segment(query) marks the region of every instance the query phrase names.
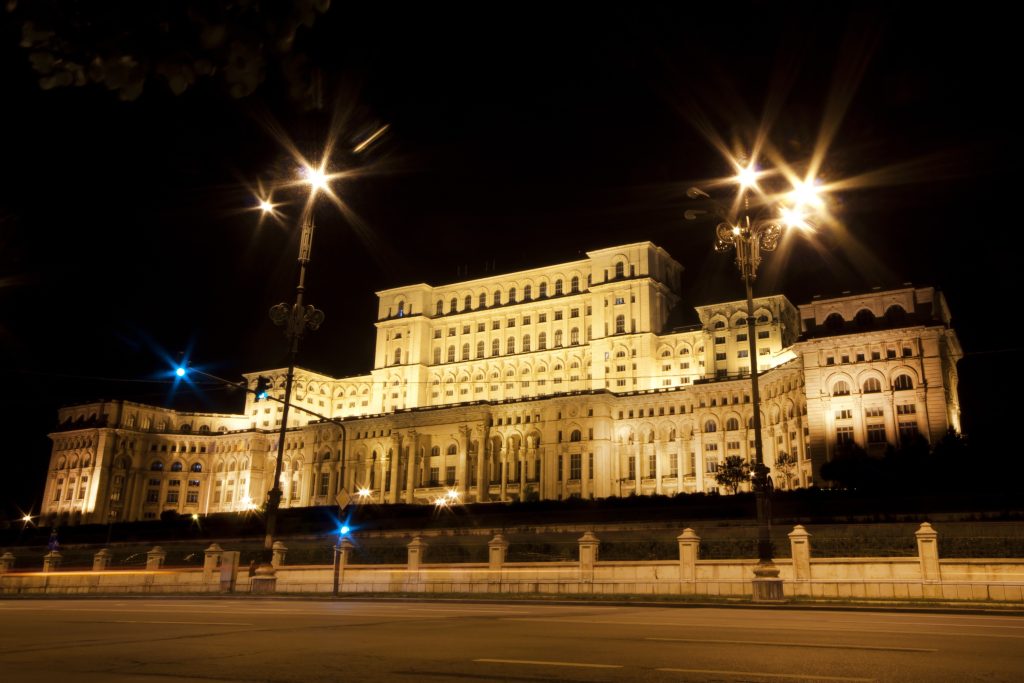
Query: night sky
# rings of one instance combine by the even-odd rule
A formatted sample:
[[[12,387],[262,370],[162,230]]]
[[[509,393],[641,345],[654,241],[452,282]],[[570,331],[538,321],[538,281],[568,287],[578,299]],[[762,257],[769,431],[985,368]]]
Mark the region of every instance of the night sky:
[[[713,226],[684,221],[687,186],[731,171],[702,131],[712,129],[728,141],[744,139],[770,114],[772,143],[793,162],[810,156],[824,119],[839,122],[821,173],[829,181],[879,171],[883,183],[832,195],[831,207],[845,229],[765,259],[757,291],[786,293],[796,304],[820,295],[911,282],[944,290],[967,357],[960,364],[966,428],[979,443],[1016,416],[1001,398],[1023,373],[1011,369],[1019,344],[1008,293],[1021,243],[1014,172],[1021,153],[1010,89],[1019,82],[1009,18],[924,15],[936,8],[907,5],[859,11],[768,3],[732,4],[722,10],[654,7],[585,12],[515,4],[465,9],[355,8],[338,3],[298,33],[294,45],[321,73],[322,106],[309,109],[291,99],[277,65],[268,62],[266,80],[248,97],[233,98],[216,75],[175,96],[160,77],[149,78],[139,98],[126,102],[100,85],[42,90],[20,41],[23,15],[5,15],[2,33],[4,183],[0,191],[0,365],[5,442],[0,517],[38,508],[58,406],[101,398],[123,398],[200,410],[239,411],[243,398],[217,387],[177,387],[163,380],[181,351],[193,364],[223,377],[285,364],[283,335],[266,317],[269,306],[294,297],[295,224],[259,224],[250,188],[292,173],[296,165],[273,131],[284,131],[305,155],[317,156],[335,120],[339,134],[332,167],[355,171],[334,189],[360,220],[353,223],[327,202],[320,204],[307,299],[326,312],[326,323],[301,346],[300,364],[336,377],[371,370],[377,290],[416,282],[443,283],[579,258],[586,250],[645,239],[662,246],[685,266],[680,321],[696,322],[693,305],[742,298],[742,287],[730,256],[713,253]],[[390,129],[362,155],[350,151],[356,141],[385,123]],[[301,192],[275,194],[293,218]]]

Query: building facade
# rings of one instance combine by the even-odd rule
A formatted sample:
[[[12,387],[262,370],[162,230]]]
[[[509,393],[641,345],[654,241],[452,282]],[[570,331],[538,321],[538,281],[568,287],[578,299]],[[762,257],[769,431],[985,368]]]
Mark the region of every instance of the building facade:
[[[584,260],[442,286],[422,284],[380,291],[373,369],[367,375],[339,378],[297,368],[284,453],[282,506],[334,505],[338,502],[431,503],[446,495],[469,502],[688,493],[718,490],[714,473],[726,456],[754,459],[745,301],[697,306],[696,325],[669,329],[669,314],[680,299],[681,265],[660,247],[644,242],[588,252]],[[960,426],[956,364],[962,354],[942,295],[933,288],[907,287],[821,299],[796,307],[780,294],[754,300],[765,462],[778,489],[815,485],[817,469],[843,443],[857,443],[872,452],[920,435],[932,442]],[[248,392],[242,414],[188,413],[122,400],[61,408],[44,496],[43,514],[69,523],[153,519],[168,509],[183,514],[237,511],[261,505],[272,482],[281,420],[285,369],[246,374],[251,389],[260,375],[271,379],[270,400]]]

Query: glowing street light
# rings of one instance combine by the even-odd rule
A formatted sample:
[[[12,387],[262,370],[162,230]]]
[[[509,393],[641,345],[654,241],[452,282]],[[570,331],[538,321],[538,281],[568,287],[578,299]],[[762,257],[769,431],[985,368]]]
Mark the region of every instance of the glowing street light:
[[[771,483],[768,469],[764,463],[757,361],[758,356],[753,297],[753,285],[763,253],[775,250],[787,228],[811,229],[805,210],[821,208],[824,204],[820,194],[821,188],[813,181],[793,181],[788,191],[774,196],[762,193],[756,186],[759,173],[753,162],[745,166],[736,163],[737,173],[733,179],[738,186],[739,195],[731,210],[716,202],[700,188],[691,188],[686,192],[689,197],[705,201],[720,221],[716,227],[716,251],[735,250],[735,259],[745,286],[748,353],[750,368],[755,456],[752,481],[757,503],[758,537],[758,564],[755,569],[754,600],[782,600],[782,586],[778,568],[773,564],[770,534],[770,497]],[[686,219],[694,219],[702,212],[686,211]],[[752,202],[750,187],[758,190]]]

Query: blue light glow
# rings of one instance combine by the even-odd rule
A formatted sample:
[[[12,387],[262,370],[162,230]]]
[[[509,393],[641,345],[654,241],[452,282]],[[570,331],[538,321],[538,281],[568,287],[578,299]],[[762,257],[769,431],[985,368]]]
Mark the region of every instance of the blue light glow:
[[[342,535],[346,535],[349,533],[350,529],[347,525],[342,525],[339,530],[340,534]]]
[[[182,366],[181,368],[180,366],[176,368],[175,373],[177,377],[184,377],[186,373],[186,371]]]

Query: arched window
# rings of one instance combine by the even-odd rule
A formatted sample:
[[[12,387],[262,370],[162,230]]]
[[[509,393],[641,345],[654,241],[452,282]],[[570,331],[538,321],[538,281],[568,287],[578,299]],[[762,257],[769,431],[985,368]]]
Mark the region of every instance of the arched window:
[[[572,328],[570,332],[570,345],[579,345],[579,332],[578,328]]]
[[[871,311],[867,309],[862,309],[857,312],[854,318],[855,325],[861,329],[870,329],[874,327],[875,317]]]
[[[492,341],[491,356],[498,356],[500,353],[500,342],[497,338]]]
[[[484,357],[485,345],[483,341],[478,341],[476,348],[476,359],[480,359]]]
[[[481,293],[479,296],[478,304],[478,308],[482,309],[486,307],[486,293]]]
[[[668,441],[672,441],[676,440],[677,436],[677,433],[675,428],[671,428],[668,435]]]
[[[680,348],[679,355],[687,355],[690,353],[690,349],[686,347]]]
[[[624,277],[624,270],[625,266],[624,262],[619,262],[615,264],[615,278],[620,278]]]
[[[508,296],[508,303],[512,304],[516,303],[517,291],[515,287],[511,287],[509,291]]]
[[[845,322],[841,314],[837,313],[832,313],[824,320],[824,327],[829,331],[834,333],[841,332],[845,326]]]
[[[759,316],[758,315],[756,323],[761,324],[765,324],[769,322],[770,322],[769,318],[767,315],[763,314]]]
[[[539,298],[543,299],[548,296],[547,285],[546,281],[539,284]]]
[[[446,454],[449,455],[456,455],[457,453],[457,446],[454,444],[450,444],[447,448]]]
[[[538,336],[538,350],[546,350],[547,346],[547,340],[545,332],[540,332]]]
[[[581,441],[582,437],[580,430],[573,430],[570,435],[570,442],[577,442]]]
[[[625,320],[624,315],[617,315],[615,319],[615,334],[621,334],[625,332]]]
[[[706,433],[717,432],[717,425],[713,420],[709,420],[705,422],[703,431]]]
[[[436,315],[442,315],[443,313],[443,301],[439,300],[436,304]]]
[[[453,297],[452,297],[450,301],[449,312],[453,313],[457,312],[457,298]]]
[[[399,301],[397,308],[397,317],[403,317],[405,313],[405,306],[404,301]]]
[[[739,420],[733,416],[726,421],[726,430],[730,431],[739,430]]]
[[[863,388],[863,393],[877,393],[881,392],[881,385],[880,381],[876,378],[871,377],[867,379],[864,383]]]
[[[838,380],[833,386],[832,396],[846,396],[850,394],[850,388],[848,383],[843,380]]]
[[[563,335],[562,330],[556,330],[554,333],[554,347],[558,348],[562,347],[563,343]]]
[[[530,301],[532,297],[532,288],[529,284],[524,286],[524,301]]]
[[[150,466],[151,471],[162,471],[164,468],[164,464],[158,461],[154,461]]]
[[[515,339],[512,337],[508,337],[506,343],[506,354],[515,354]]]
[[[433,351],[433,364],[441,364],[441,349],[436,347]]]
[[[572,276],[570,283],[570,289],[571,293],[575,293],[579,292],[579,276]]]
[[[499,289],[493,293],[493,305],[498,307],[501,303],[501,293]]]
[[[723,329],[727,326],[726,325],[725,321],[719,320],[718,320],[714,322],[713,327],[715,329]]]
[[[462,353],[461,358],[464,362],[470,359],[470,345],[467,343],[465,343],[462,348]]]
[[[433,446],[431,449],[431,457],[435,457],[440,455],[440,450],[439,446]]]
[[[184,469],[182,463],[178,462],[173,462],[170,469],[173,472],[180,472]]]
[[[734,325],[737,327],[745,327],[747,324],[747,317],[741,316],[735,320]]]
[[[198,473],[202,472],[202,464],[197,462],[192,465],[191,464],[190,471],[193,472]]]
[[[894,390],[908,390],[913,389],[913,380],[909,375],[901,374],[895,378],[894,385],[893,383]]]
[[[525,334],[523,338],[522,349],[523,353],[531,351],[531,338],[529,334]]]
[[[452,363],[450,362],[455,362],[456,356],[455,347],[456,346],[452,345],[447,348],[447,362]]]
[[[561,279],[556,279],[554,289],[554,294],[557,296],[563,294],[563,283]]]
[[[394,364],[398,366],[401,362],[401,349],[395,349],[394,358]]]
[[[905,310],[902,306],[894,304],[887,309],[884,316],[887,325],[892,327],[903,326],[906,322],[907,315]]]

